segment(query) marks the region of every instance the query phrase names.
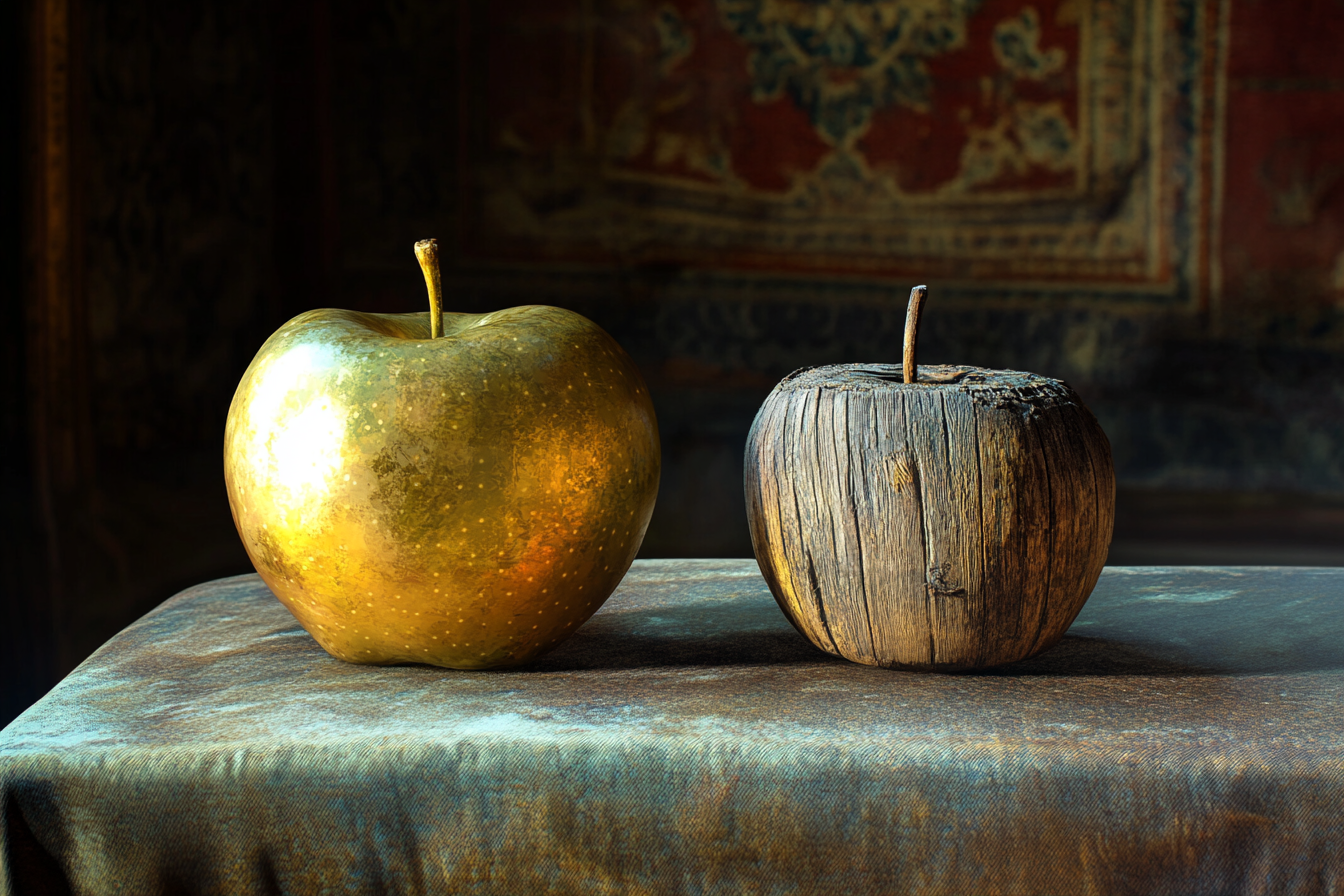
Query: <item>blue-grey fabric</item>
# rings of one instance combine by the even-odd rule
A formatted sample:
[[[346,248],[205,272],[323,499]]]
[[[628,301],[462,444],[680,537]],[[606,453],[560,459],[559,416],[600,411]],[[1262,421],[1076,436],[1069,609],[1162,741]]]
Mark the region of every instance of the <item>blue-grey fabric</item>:
[[[325,655],[253,575],[212,582],[180,594],[120,634],[0,734],[0,893],[614,893],[1344,893],[1344,570],[1109,568],[1065,641],[1042,657],[984,674],[922,675],[857,666],[819,653],[786,623],[751,561],[639,561],[618,592],[571,640],[531,668],[496,673],[349,665]]]

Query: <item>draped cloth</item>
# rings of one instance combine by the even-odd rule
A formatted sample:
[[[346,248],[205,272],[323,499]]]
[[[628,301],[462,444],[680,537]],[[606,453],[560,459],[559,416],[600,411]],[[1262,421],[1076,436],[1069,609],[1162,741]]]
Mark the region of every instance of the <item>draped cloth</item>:
[[[1344,569],[1109,568],[1064,642],[1035,659],[978,674],[924,675],[862,667],[820,653],[788,625],[751,561],[638,561],[616,594],[574,637],[531,667],[498,673],[349,665],[325,654],[254,575],[214,581],[181,593],[123,631],[0,734],[0,892],[608,894],[1344,892]]]

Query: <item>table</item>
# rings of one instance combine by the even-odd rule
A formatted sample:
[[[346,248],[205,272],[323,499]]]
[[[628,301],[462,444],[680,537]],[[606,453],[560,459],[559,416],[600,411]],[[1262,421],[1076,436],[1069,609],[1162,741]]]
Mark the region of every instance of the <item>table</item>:
[[[252,575],[210,582],[176,596],[117,636],[0,734],[0,892],[161,893],[949,893],[1341,893],[1344,885],[1344,570],[1288,568],[1109,568],[1065,641],[1043,656],[986,674],[922,675],[861,667],[820,653],[788,626],[751,561],[638,561],[615,596],[568,642],[527,670],[465,673],[426,667],[359,667],[329,658]]]

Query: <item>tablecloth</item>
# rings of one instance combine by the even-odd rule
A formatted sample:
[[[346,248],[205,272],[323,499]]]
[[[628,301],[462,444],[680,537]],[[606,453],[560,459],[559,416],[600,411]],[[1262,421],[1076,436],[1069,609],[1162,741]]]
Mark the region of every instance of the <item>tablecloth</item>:
[[[1344,569],[1108,568],[1066,639],[1046,655],[978,674],[928,675],[868,668],[821,654],[788,625],[751,561],[638,561],[618,591],[574,637],[531,667],[497,673],[350,665],[327,656],[253,575],[214,581],[183,592],[123,631],[0,734],[0,893],[760,893],[1344,893]]]

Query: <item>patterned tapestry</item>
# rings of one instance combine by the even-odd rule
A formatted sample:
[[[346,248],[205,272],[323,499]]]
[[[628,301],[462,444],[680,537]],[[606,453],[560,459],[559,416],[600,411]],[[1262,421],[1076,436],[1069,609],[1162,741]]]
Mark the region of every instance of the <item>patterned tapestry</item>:
[[[1226,132],[1218,135],[1225,146],[1222,199],[1216,210],[1218,249],[1214,267],[1215,291],[1224,295],[1226,311],[1254,311],[1277,318],[1271,338],[1303,339],[1336,352],[1344,343],[1344,157],[1344,1],[1338,0],[1297,0],[1289,5],[1258,0],[1237,0],[1230,12],[1227,61],[1223,86]],[[1301,320],[1290,323],[1286,318],[1301,314]]]
[[[1197,301],[1208,256],[1213,78],[1219,4],[1178,0],[581,0],[512,0],[471,7],[461,26],[467,64],[462,74],[464,240],[468,257],[608,263],[670,263],[718,269],[889,278],[938,278],[941,285],[1097,292],[1166,303]]]

